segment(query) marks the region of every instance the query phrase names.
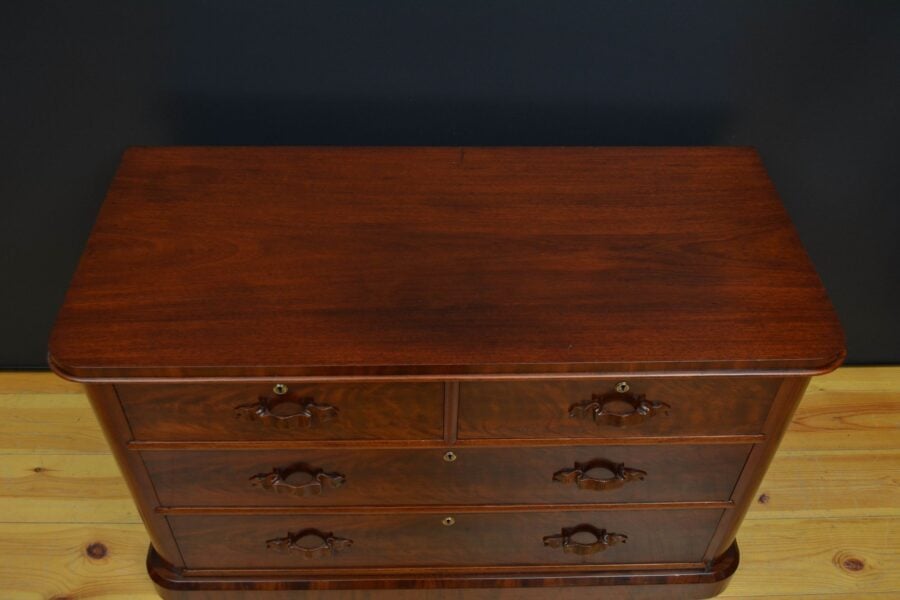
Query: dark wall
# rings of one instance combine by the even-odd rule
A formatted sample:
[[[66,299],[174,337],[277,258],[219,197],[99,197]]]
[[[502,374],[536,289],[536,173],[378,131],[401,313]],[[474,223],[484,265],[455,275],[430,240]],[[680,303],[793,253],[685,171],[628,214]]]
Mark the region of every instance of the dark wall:
[[[121,151],[127,146],[168,144],[751,145],[758,147],[838,310],[847,332],[851,363],[900,362],[900,159],[900,2],[681,1],[601,2],[320,2],[6,2],[0,11],[0,367],[43,366],[48,332]]]

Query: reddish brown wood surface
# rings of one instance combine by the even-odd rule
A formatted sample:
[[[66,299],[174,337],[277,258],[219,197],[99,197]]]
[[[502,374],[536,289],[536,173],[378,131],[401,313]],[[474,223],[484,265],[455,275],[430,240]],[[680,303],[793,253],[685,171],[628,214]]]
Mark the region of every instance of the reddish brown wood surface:
[[[247,600],[261,598],[276,600],[296,600],[300,589],[304,600],[489,600],[545,600],[550,597],[562,600],[576,600],[598,596],[610,600],[697,600],[712,597],[724,589],[738,566],[739,554],[736,545],[732,545],[721,557],[699,569],[686,566],[641,565],[642,568],[609,570],[607,565],[596,565],[592,569],[567,572],[557,569],[519,567],[505,570],[476,568],[463,572],[444,572],[434,569],[412,573],[408,571],[383,572],[343,570],[326,573],[267,572],[248,575],[233,573],[219,577],[185,573],[166,564],[151,548],[147,561],[149,573],[164,600]]]
[[[571,380],[486,381],[460,382],[459,440],[486,438],[564,438],[595,437],[612,438],[685,435],[761,434],[769,408],[781,382],[779,378],[704,377],[694,378],[628,379],[628,392],[621,394],[615,393],[616,380]],[[667,407],[637,424],[621,427],[597,421],[584,414],[572,414],[572,408],[591,402],[592,397],[609,395],[627,397],[646,396],[647,400],[665,403]],[[612,409],[628,413],[633,410],[631,405],[624,403],[619,407],[610,405]]]
[[[755,151],[740,148],[134,148],[124,156],[67,295],[50,342],[50,363],[66,377],[87,379],[197,377],[378,376],[636,371],[823,370],[835,367],[845,352],[837,318]]]
[[[259,398],[274,398],[271,384],[222,384],[192,385],[124,384],[116,386],[136,439],[145,440],[388,440],[442,439],[444,434],[444,390],[440,383],[407,382],[403,383],[288,384],[289,392],[283,397],[310,401],[334,409],[334,416],[313,424],[302,424],[281,428],[236,414],[236,408],[256,404]]]
[[[142,453],[163,507],[207,506],[325,506],[472,504],[509,504],[728,501],[751,447],[743,445],[668,446],[660,446],[466,448],[454,449],[456,461],[446,462],[443,449],[423,450],[189,451],[154,451]],[[646,472],[644,479],[625,482],[617,489],[601,490],[581,489],[573,482],[554,481],[554,474],[600,458]],[[310,481],[309,472],[321,471],[342,475],[343,483],[338,487],[321,486],[320,494],[299,496],[253,485],[250,477],[271,472],[273,468],[296,475],[291,480],[297,485]],[[599,479],[612,476],[607,468],[588,472]]]
[[[392,515],[199,516],[168,516],[188,567],[194,569],[309,568],[437,566],[623,564],[634,563],[699,563],[721,515],[721,510],[682,510],[504,513],[473,513],[453,515],[454,525],[444,525],[444,516],[428,514]],[[579,555],[543,545],[544,537],[559,534],[562,529],[588,523],[627,536],[627,542],[595,554]],[[287,553],[265,548],[267,540],[277,539],[307,529],[331,533],[336,537],[352,540],[352,546],[334,555],[309,561],[297,553]]]
[[[260,591],[335,590],[353,598],[427,590],[470,597],[586,597],[602,585],[604,596],[619,598],[698,598],[719,591],[738,564],[733,537],[810,374],[835,368],[845,353],[835,314],[755,151],[744,148],[136,148],[125,153],[50,338],[50,363],[65,377],[112,384],[91,386],[90,395],[162,559],[151,552],[148,569],[166,598],[242,598]]]

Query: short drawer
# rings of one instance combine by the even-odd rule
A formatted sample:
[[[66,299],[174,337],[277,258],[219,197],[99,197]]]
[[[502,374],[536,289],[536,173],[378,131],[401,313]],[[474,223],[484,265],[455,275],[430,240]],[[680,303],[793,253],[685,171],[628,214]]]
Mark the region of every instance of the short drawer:
[[[495,513],[307,515],[279,516],[168,516],[188,569],[229,569],[452,566],[679,563],[700,563],[723,511],[709,510],[670,510],[566,512],[517,512]]]
[[[147,451],[142,454],[162,505],[175,507],[218,506],[313,506],[513,504],[728,501],[749,452],[749,445],[660,445],[652,446],[604,446],[517,448],[477,448],[405,450],[199,451]]]
[[[422,440],[442,439],[444,395],[442,383],[287,384],[285,389],[275,389],[272,385],[194,384],[183,385],[149,384],[118,385],[116,389],[136,439],[159,441],[367,440],[371,439]]]
[[[660,436],[686,436],[759,434],[781,382],[778,378],[704,377],[700,378],[652,378],[623,381],[607,380],[549,380],[460,382],[460,397],[458,435],[460,439],[501,438],[618,438]]]

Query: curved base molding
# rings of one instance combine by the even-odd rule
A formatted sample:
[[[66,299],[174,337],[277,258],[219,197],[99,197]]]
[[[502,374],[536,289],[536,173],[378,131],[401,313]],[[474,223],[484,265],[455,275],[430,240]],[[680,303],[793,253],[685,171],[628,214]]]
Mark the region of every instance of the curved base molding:
[[[197,575],[177,570],[162,559],[151,546],[147,561],[148,571],[161,597],[165,600],[247,600],[254,598],[269,600],[410,600],[427,598],[437,600],[544,600],[550,595],[556,600],[581,600],[592,595],[588,587],[603,587],[603,598],[628,600],[649,599],[690,600],[714,597],[725,589],[739,562],[738,546],[735,541],[730,548],[706,569],[653,569],[578,571],[543,571],[539,568],[502,571],[473,569],[451,573],[405,574],[399,569],[388,573],[358,569],[312,574],[268,572]]]

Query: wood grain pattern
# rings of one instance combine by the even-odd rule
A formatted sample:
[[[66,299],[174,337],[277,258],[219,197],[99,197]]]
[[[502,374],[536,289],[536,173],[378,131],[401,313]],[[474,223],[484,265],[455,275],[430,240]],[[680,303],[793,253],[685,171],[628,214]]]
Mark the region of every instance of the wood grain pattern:
[[[594,564],[661,563],[699,563],[722,510],[659,510],[643,511],[536,513],[472,513],[454,516],[455,525],[445,526],[440,515],[350,515],[244,516],[188,516],[172,515],[168,517],[187,564],[193,569],[308,568],[444,566]],[[309,528],[330,532],[336,536],[353,540],[353,546],[345,552],[313,562],[300,560],[295,555],[266,551],[266,541]],[[628,541],[601,553],[579,556],[544,547],[543,538],[584,522],[628,535]],[[217,548],[213,556],[208,551]]]
[[[87,402],[83,390],[75,393],[42,392],[34,395],[24,392],[8,393],[0,393],[0,411],[4,415],[0,422],[0,453],[46,454],[67,453],[109,454],[109,446],[99,427],[96,416]],[[16,374],[5,378],[19,379]],[[21,389],[22,383],[11,387]]]
[[[174,385],[159,385],[121,384],[116,387],[135,437],[140,440],[179,441],[227,440],[292,440],[443,439],[444,393],[442,383],[296,384],[289,383],[291,397],[308,399],[337,409],[335,417],[314,427],[272,428],[260,422],[236,417],[235,408],[256,402],[258,397],[272,397],[272,386],[264,384]]]
[[[133,148],[124,155],[60,313],[50,341],[50,363],[66,377],[88,379],[195,377],[377,376],[563,372],[788,370],[806,372],[832,369],[844,355],[843,338],[835,314],[755,150],[741,148]]]
[[[339,596],[357,597],[359,588],[363,597],[373,600],[388,600],[394,590],[384,589],[389,578],[404,577],[404,590],[414,581],[419,587],[419,593],[434,598],[456,597],[456,591],[463,591],[477,598],[489,598],[498,593],[508,598],[509,584],[518,584],[518,591],[528,598],[538,597],[532,592],[543,589],[545,594],[556,592],[559,586],[575,578],[582,585],[558,590],[562,598],[573,598],[575,589],[584,594],[584,585],[602,588],[603,597],[621,600],[647,600],[658,597],[661,589],[669,593],[665,597],[680,600],[704,598],[721,591],[736,568],[738,561],[738,551],[735,546],[708,568],[675,564],[662,571],[654,565],[640,565],[620,570],[608,565],[591,566],[589,571],[574,565],[537,569],[522,566],[494,571],[482,570],[456,573],[442,569],[411,574],[417,579],[406,579],[407,573],[387,573],[343,571],[339,573],[309,574],[307,580],[288,573],[228,574],[224,598],[246,600],[254,595],[246,590],[251,577],[264,577],[262,585],[278,599],[290,597],[290,591],[340,590]],[[214,594],[202,591],[209,580],[207,576],[195,573],[180,573],[169,568],[151,553],[147,564],[160,593],[167,600],[190,600],[196,596],[210,599]],[[670,588],[662,586],[674,582],[682,584]]]
[[[749,446],[676,446],[661,452],[658,446],[471,449],[453,449],[458,459],[451,463],[444,461],[444,450],[349,450],[144,452],[143,457],[164,506],[305,506],[472,504],[516,504],[634,502],[727,501],[749,452]],[[299,497],[274,493],[251,485],[250,478],[256,474],[294,466],[339,473],[346,479],[341,487],[315,496]],[[553,481],[556,471],[602,457],[647,471],[646,479],[607,491],[579,490],[576,486]]]
[[[741,566],[728,591],[733,594],[765,596],[764,590],[781,593],[817,596],[833,593],[861,593],[900,590],[900,573],[897,568],[900,554],[900,521],[894,518],[813,518],[800,521],[783,519],[747,520],[741,531],[742,539],[756,540],[762,551],[743,558]],[[761,578],[751,576],[742,581],[740,574],[746,565],[749,573],[765,572],[770,582],[766,585]]]
[[[108,523],[141,523],[140,517],[113,457],[107,454],[87,455],[19,454],[0,457],[0,519],[8,522],[35,523],[57,522],[74,523],[91,523],[100,521]]]
[[[446,448],[449,444],[444,440],[278,440],[271,441],[258,440],[241,441],[134,441],[127,444],[128,448],[136,451],[159,450],[236,450],[241,449],[296,450],[352,448],[357,447],[389,449],[406,449],[410,448],[433,449]],[[749,435],[710,435],[626,437],[532,438],[477,438],[455,441],[453,447],[474,448],[526,446],[535,447],[560,447],[576,445],[590,446],[663,444],[670,445],[696,445],[755,444],[765,440],[764,433]]]
[[[831,600],[884,600],[895,597],[900,589],[900,571],[897,559],[900,554],[899,537],[886,528],[898,526],[896,519],[863,518],[850,519],[769,519],[765,523],[747,520],[741,534],[742,544],[759,550],[742,553],[742,565],[722,597],[809,600],[816,598]],[[6,599],[14,600],[75,596],[112,598],[118,600],[155,600],[157,596],[144,566],[148,540],[141,525],[14,524],[0,523],[0,579]],[[90,559],[85,553],[87,545],[101,541],[110,551],[103,560]],[[862,571],[848,571],[838,558],[858,558],[863,564]],[[511,590],[503,599],[520,597]],[[368,598],[361,592],[349,598]],[[420,590],[408,598],[422,598]]]
[[[782,450],[831,450],[896,449],[898,436],[900,432],[900,391],[896,379],[896,367],[854,367],[846,370],[839,370],[825,376],[814,378],[791,424],[791,435],[786,438],[781,446]]]
[[[832,370],[844,359],[843,335],[829,301],[755,152],[750,149],[519,148],[457,149],[448,148],[141,148],[125,153],[51,335],[49,361],[65,377],[82,380],[153,543],[148,570],[161,590],[225,582],[235,569],[245,578],[222,589],[345,589],[340,583],[303,580],[382,569],[378,587],[524,587],[566,585],[632,585],[692,583],[696,595],[720,589],[739,563],[734,536],[811,374]],[[193,505],[164,508],[145,461],[155,450],[188,450],[154,471],[163,479],[177,461],[194,467],[172,490],[205,478],[199,448],[249,450],[251,444],[297,451],[330,441],[332,451],[382,441],[423,452],[431,445],[482,442],[474,457],[547,439],[562,447],[591,438],[627,445],[680,441],[682,449],[704,437],[705,447],[753,437],[753,447],[733,447],[724,485],[695,484],[694,494],[715,491],[718,501],[560,504],[479,504],[480,498],[403,506],[387,493],[383,512],[360,492],[358,512],[343,510],[339,501],[318,511],[249,505],[219,506],[192,487]],[[250,474],[246,481],[321,499],[311,486],[286,484],[298,470],[342,489],[349,476],[304,463]],[[604,464],[625,483],[625,465],[595,457],[553,469],[550,482],[578,481]],[[621,372],[647,375],[631,383],[587,379]],[[456,572],[457,580],[429,579],[432,568]],[[629,483],[644,481],[650,472],[632,469]],[[219,463],[220,482],[235,465]],[[692,464],[672,464],[675,478]],[[419,464],[411,481],[428,476]],[[363,465],[378,474],[378,458]],[[679,489],[673,480],[659,491]]]
[[[679,435],[717,435],[761,433],[768,410],[781,382],[780,378],[712,378],[692,378],[628,379],[631,393],[645,395],[648,400],[664,402],[669,405],[668,409],[633,427],[617,427],[598,423],[586,418],[574,418],[570,413],[571,407],[590,401],[592,396],[611,393],[617,381],[583,379],[566,381],[554,380],[460,382],[459,439],[526,438],[570,438],[589,437],[616,438]]]
[[[873,405],[881,398],[885,399],[881,421],[890,423],[900,411],[900,367],[847,367],[813,381],[781,446],[792,450],[778,453],[759,492],[767,492],[779,512],[789,502],[790,509],[772,514],[767,504],[754,503],[740,532],[742,564],[722,598],[784,600],[887,600],[900,594],[899,536],[887,537],[887,527],[896,527],[896,516],[887,517],[894,488],[889,488],[892,462],[881,453],[900,450],[894,429],[879,426],[874,418],[867,427],[851,417],[858,406]],[[144,568],[148,539],[141,524],[104,526],[71,523],[61,501],[49,507],[44,524],[0,522],[0,588],[8,600],[32,600],[36,598],[101,597],[113,600],[150,600],[158,598]],[[84,443],[94,437],[108,451],[93,417],[74,428],[72,422],[53,414],[59,400],[53,375],[0,373],[0,397],[8,390],[16,390],[17,400],[5,406],[6,419],[22,423],[41,412],[44,421],[35,419],[29,427],[19,427],[15,445],[0,446],[0,465],[23,458],[18,454],[41,452],[78,430],[83,435],[55,451],[69,453],[72,466],[85,461],[78,471],[92,481],[104,471],[90,472],[96,458],[82,453],[94,447]],[[855,450],[838,472],[858,466],[860,480],[875,480],[883,487],[858,489],[839,474],[834,480],[814,474],[841,459],[846,448]],[[837,449],[822,448],[814,432],[796,422],[810,412],[817,413],[826,407],[835,417],[830,429],[822,433]],[[822,498],[822,505],[805,503],[799,495],[787,496],[793,468],[798,468],[798,480],[809,476],[806,496]],[[861,572],[848,572],[832,557],[850,552],[864,563]],[[83,394],[71,394],[66,410],[90,415],[90,409]],[[85,547],[100,540],[111,550],[103,560],[87,559]],[[93,511],[97,523],[113,523],[117,512],[100,502]],[[81,490],[53,488],[46,493],[71,493],[89,503],[91,485],[85,484]],[[391,590],[392,599],[417,600],[423,598],[419,590]],[[13,510],[26,511],[33,500],[10,495],[7,500]],[[521,599],[520,590],[505,590],[484,597],[494,600]],[[444,591],[443,600],[463,600],[462,591]],[[771,532],[778,532],[778,541],[769,552]],[[795,569],[786,564],[794,555],[800,557]],[[352,600],[373,600],[359,591]],[[871,451],[874,461],[855,460]],[[544,589],[530,600],[546,599]],[[563,598],[561,590],[554,590],[554,597]],[[875,577],[865,570],[879,568]],[[316,600],[333,600],[326,596],[309,598]],[[756,527],[755,520],[767,521]]]
[[[861,514],[874,517],[900,517],[900,449],[891,450],[819,451],[778,452],[768,470],[761,486],[757,492],[753,508],[746,519],[762,519],[797,516],[832,518],[851,517]]]
[[[647,600],[658,597],[660,590],[665,589],[668,597],[677,600],[692,600],[713,596],[724,587],[738,563],[738,550],[734,547],[707,569],[676,565],[664,570],[645,570],[643,565],[625,570],[603,565],[590,567],[590,573],[571,565],[552,569],[539,570],[527,567],[506,568],[501,571],[448,572],[442,569],[413,574],[420,595],[438,599],[458,597],[457,593],[465,593],[473,598],[510,597],[511,590],[517,590],[522,598],[538,598],[534,591],[543,590],[544,595],[558,591],[562,598],[574,598],[576,589],[582,596],[586,585],[602,588],[603,597],[621,600]],[[320,598],[319,590],[340,590],[337,597],[365,598],[372,600],[390,600],[393,590],[385,589],[386,577],[406,579],[401,587],[406,590],[413,581],[405,578],[405,573],[383,575],[375,572],[354,572],[349,570],[339,573],[309,574],[307,580],[288,573],[264,573],[250,575],[264,578],[263,586],[277,599],[290,598],[301,590],[305,597],[310,590],[312,597]],[[209,580],[205,575],[180,573],[169,568],[151,553],[147,565],[164,600],[191,600],[196,597],[211,599],[216,594],[202,591]],[[253,597],[253,592],[246,591],[251,578],[243,574],[229,573],[221,598],[232,600],[246,600]],[[581,585],[562,589],[557,587],[575,577]],[[682,584],[671,588],[662,586],[676,581]],[[519,584],[518,588],[509,588],[509,584]]]
[[[124,600],[159,600],[145,569],[145,559],[149,540],[142,524],[92,524],[52,523],[42,524],[0,523],[0,587],[4,600],[20,600],[82,598],[96,598]],[[94,557],[87,553],[88,546],[101,543],[107,552],[101,557],[95,546]]]

